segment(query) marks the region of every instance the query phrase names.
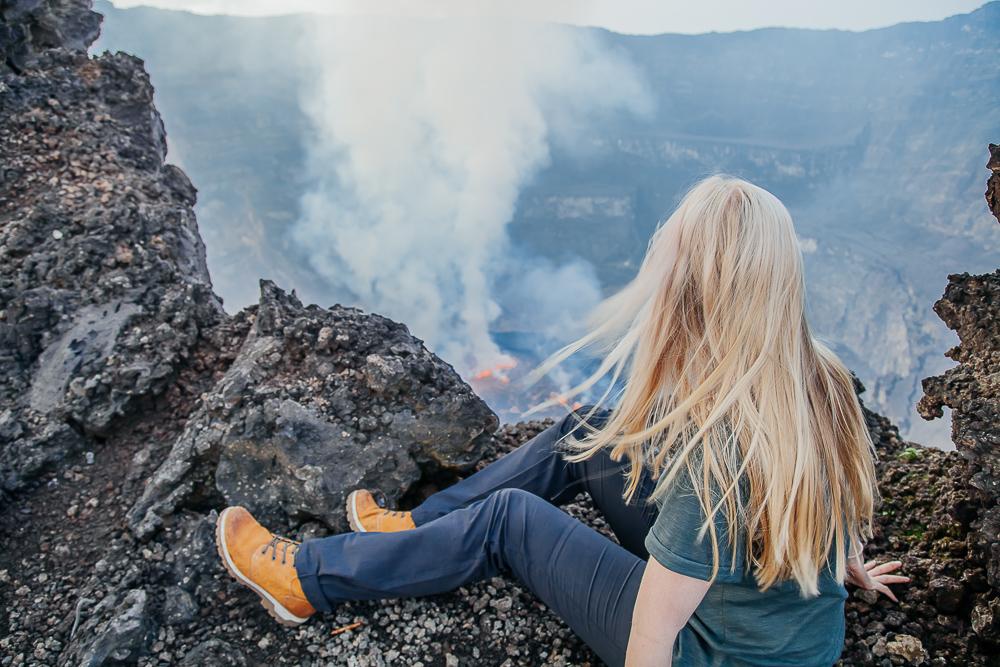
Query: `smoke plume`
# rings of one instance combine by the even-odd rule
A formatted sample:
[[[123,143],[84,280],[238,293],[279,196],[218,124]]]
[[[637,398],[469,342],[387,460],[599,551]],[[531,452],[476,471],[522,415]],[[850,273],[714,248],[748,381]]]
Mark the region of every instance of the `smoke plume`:
[[[324,296],[405,322],[428,346],[463,373],[509,361],[490,337],[491,324],[507,308],[516,307],[541,314],[571,298],[582,313],[601,294],[592,273],[583,268],[537,263],[513,251],[506,232],[522,188],[547,163],[554,144],[570,149],[586,141],[588,126],[612,113],[648,111],[651,97],[627,60],[603,46],[598,33],[547,25],[481,19],[419,20],[356,17],[322,21],[303,39],[309,61],[321,64],[301,103],[314,131],[308,146],[308,186],[292,237],[328,290]],[[503,303],[501,295],[516,295],[522,304]]]

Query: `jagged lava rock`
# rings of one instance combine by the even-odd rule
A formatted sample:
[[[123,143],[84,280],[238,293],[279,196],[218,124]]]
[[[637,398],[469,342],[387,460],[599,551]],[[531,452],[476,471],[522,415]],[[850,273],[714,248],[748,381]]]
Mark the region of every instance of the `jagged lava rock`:
[[[378,488],[394,503],[423,475],[444,469],[467,471],[482,457],[484,448],[498,425],[498,419],[449,366],[428,351],[402,324],[354,308],[303,306],[294,295],[287,294],[268,281],[261,281],[261,295],[253,326],[236,360],[211,393],[207,394],[129,515],[130,528],[140,537],[149,537],[176,508],[215,498],[212,504],[242,504],[266,521],[318,519],[337,532],[348,528],[343,506],[346,494],[357,487]]]
[[[1000,223],[1000,145],[990,143],[989,147],[990,157],[987,164],[987,168],[992,172],[987,182],[987,188],[985,195],[989,209]]]
[[[151,615],[149,595],[142,589],[132,589],[120,595],[112,594],[102,599],[88,615],[64,653],[65,664],[76,664],[82,667],[99,667],[112,664],[135,664],[139,657],[148,652],[148,647],[156,634],[156,625]],[[110,618],[102,620],[106,611],[110,611]]]
[[[943,296],[934,305],[934,310],[948,326],[958,334],[961,343],[945,354],[959,364],[941,375],[923,379],[924,395],[917,406],[920,413],[926,419],[941,417],[945,405],[952,409],[952,437],[957,448],[969,462],[969,483],[982,494],[984,506],[979,519],[979,546],[986,555],[989,584],[1000,592],[1000,458],[1000,268],[992,273],[982,275],[952,274]],[[992,172],[985,195],[994,216],[1000,221],[1000,146],[991,143],[988,167]],[[991,616],[1000,615],[1000,609],[994,609]]]
[[[0,75],[6,71],[20,72],[33,65],[38,54],[48,49],[57,48],[83,52],[97,39],[102,16],[91,10],[91,0],[63,0],[46,2],[39,0],[3,0],[0,4]]]
[[[202,330],[224,318],[220,300],[213,294],[194,214],[195,189],[180,169],[164,163],[166,144],[162,122],[153,105],[153,89],[139,59],[122,53],[89,59],[84,49],[96,37],[100,17],[79,0],[50,0],[46,2],[2,2],[0,48],[8,66],[0,67],[0,461],[0,490],[15,490],[44,466],[83,446],[92,435],[104,435],[114,419],[132,409],[137,399],[165,390]]]

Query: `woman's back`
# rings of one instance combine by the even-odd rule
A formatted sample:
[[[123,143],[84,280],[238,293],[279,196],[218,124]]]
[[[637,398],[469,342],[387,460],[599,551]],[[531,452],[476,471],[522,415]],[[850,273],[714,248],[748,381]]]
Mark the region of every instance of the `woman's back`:
[[[750,545],[746,556],[762,589],[793,578],[804,595],[816,595],[832,549],[834,575],[843,580],[848,546],[864,539],[870,532],[875,489],[872,444],[851,375],[840,359],[811,333],[806,317],[803,260],[789,212],[773,194],[740,179],[717,176],[699,182],[655,233],[637,276],[621,291],[603,302],[592,315],[593,330],[542,365],[544,371],[586,346],[597,345],[605,350],[600,368],[568,394],[573,397],[608,377],[621,391],[603,426],[571,445],[580,459],[605,449],[630,463],[627,497],[635,493],[643,474],[661,480],[653,496],[669,492],[675,478],[684,473],[704,515],[726,517],[724,533],[706,521],[708,544],[745,535]]]
[[[761,592],[752,571],[746,565],[744,539],[739,539],[733,549],[727,537],[729,533],[724,514],[718,512],[714,518],[719,541],[719,570],[710,588],[678,637],[674,652],[675,664],[681,666],[760,664],[798,666],[829,665],[837,660],[843,645],[845,588],[833,575],[834,554],[831,550],[830,567],[820,572],[817,596],[803,597],[798,583],[793,579],[777,582]],[[701,579],[710,578],[713,561],[712,547],[707,537],[699,539],[699,530],[706,517],[686,475],[680,475],[672,487],[658,502],[661,510],[645,541],[650,556],[674,572]]]
[[[718,512],[713,520],[718,540],[718,570],[704,598],[679,634],[674,650],[674,665],[685,667],[699,667],[703,665],[772,665],[804,667],[831,665],[839,657],[844,641],[844,605],[847,594],[845,586],[834,577],[835,552],[831,549],[829,567],[819,573],[818,595],[803,597],[798,583],[793,578],[778,582],[762,591],[747,564],[745,538],[737,526],[735,547],[728,542],[729,528],[725,513]],[[711,542],[706,535],[699,537],[706,516],[685,468],[671,483],[670,488],[655,501],[656,516],[645,538],[645,547],[650,557],[673,572],[702,580],[712,579],[714,556]],[[633,502],[641,505],[650,501],[657,483],[648,474],[643,476]],[[607,409],[599,409],[585,420],[593,429],[605,426],[612,412]],[[741,486],[741,498],[744,504],[749,500],[746,481]],[[594,406],[585,406],[578,412],[584,416]],[[721,497],[718,488],[713,488],[713,499]]]

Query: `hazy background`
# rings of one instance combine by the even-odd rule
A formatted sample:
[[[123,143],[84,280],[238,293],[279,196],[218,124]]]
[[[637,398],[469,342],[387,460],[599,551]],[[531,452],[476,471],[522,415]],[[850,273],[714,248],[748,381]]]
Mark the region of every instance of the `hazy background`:
[[[553,23],[606,26],[629,32],[725,30],[772,24],[861,28],[975,8],[976,2],[846,3],[838,14],[802,3],[751,4],[719,1],[667,12],[660,3],[481,3],[437,2],[413,12],[412,3],[362,5],[344,2],[321,3],[336,16],[211,16],[147,8],[119,9],[97,2],[106,19],[96,50],[121,49],[145,58],[168,133],[171,160],[183,166],[201,192],[197,209],[214,283],[231,311],[256,300],[256,278],[269,276],[310,302],[356,304],[402,321],[463,374],[509,420],[531,402],[508,391],[506,381],[572,336],[585,309],[632,277],[650,234],[694,180],[719,170],[745,177],[775,192],[793,211],[806,261],[812,323],[868,386],[867,401],[892,418],[914,440],[945,447],[950,419],[924,422],[915,415],[920,379],[952,365],[942,354],[957,341],[930,309],[953,271],[987,271],[997,266],[1000,233],[982,201],[987,143],[1000,137],[1000,4],[992,3],[963,16],[859,32],[784,28],[698,35],[630,35]],[[317,7],[318,3],[164,1],[157,4],[213,11],[261,14]]]
[[[697,3],[672,0],[476,0],[472,2],[465,0],[378,0],[370,3],[357,0],[114,0],[117,7],[151,6],[209,14],[268,16],[301,13],[319,13],[337,15],[374,15],[415,18],[453,18],[466,16],[516,19],[603,28],[625,34],[693,33],[744,30],[766,27],[790,27],[853,30],[863,30],[914,21],[933,21],[976,9],[985,3],[979,0],[841,0],[836,3],[803,2],[799,0],[701,0]]]

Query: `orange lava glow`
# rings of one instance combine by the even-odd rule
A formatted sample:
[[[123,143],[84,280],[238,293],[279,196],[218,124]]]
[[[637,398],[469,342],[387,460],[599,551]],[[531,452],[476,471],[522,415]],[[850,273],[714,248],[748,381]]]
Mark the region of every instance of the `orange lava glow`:
[[[484,380],[488,378],[494,378],[502,384],[509,384],[510,379],[505,371],[509,371],[517,366],[517,362],[513,360],[506,362],[502,362],[490,368],[484,369],[477,372],[472,376],[472,380]]]
[[[558,418],[561,412],[559,406],[567,411],[577,410],[584,405],[579,401],[571,401],[556,391],[552,391],[552,383],[549,381],[525,387],[518,387],[518,382],[523,374],[516,359],[509,359],[469,373],[468,378],[476,393],[500,414],[503,413],[503,419],[516,421],[519,416],[524,414],[525,405],[536,406],[548,400],[550,404],[540,412],[533,413],[532,419],[540,419],[544,417],[553,417]],[[530,369],[529,363],[524,370]]]
[[[551,393],[549,397],[550,400],[554,400],[564,407],[569,408],[573,410],[576,410],[583,406],[582,402],[577,401],[573,403],[571,408],[568,400],[563,396],[555,393]]]

